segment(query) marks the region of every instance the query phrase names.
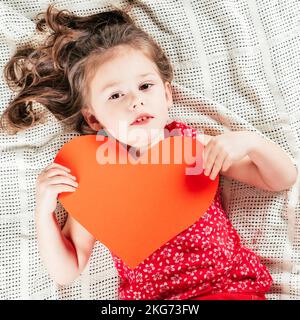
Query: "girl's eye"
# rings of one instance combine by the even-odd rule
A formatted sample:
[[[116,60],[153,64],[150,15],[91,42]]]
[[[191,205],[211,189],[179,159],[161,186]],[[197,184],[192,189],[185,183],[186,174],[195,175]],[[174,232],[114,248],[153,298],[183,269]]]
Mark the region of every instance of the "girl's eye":
[[[118,97],[121,95],[118,93],[114,94],[108,99],[114,100],[118,99]],[[115,97],[117,98],[113,98],[114,97]]]
[[[150,83],[145,83],[145,84],[143,84],[140,88],[145,88],[145,89],[148,89],[149,88],[149,86],[153,86],[153,84],[150,84]],[[146,86],[146,88],[145,87]],[[148,86],[148,87],[147,87]]]
[[[109,100],[114,100],[118,99],[121,95],[120,93],[116,93],[114,94],[111,96],[110,96]],[[152,86],[154,85],[150,83],[147,83],[143,84],[140,88],[144,89],[143,90],[147,89]]]

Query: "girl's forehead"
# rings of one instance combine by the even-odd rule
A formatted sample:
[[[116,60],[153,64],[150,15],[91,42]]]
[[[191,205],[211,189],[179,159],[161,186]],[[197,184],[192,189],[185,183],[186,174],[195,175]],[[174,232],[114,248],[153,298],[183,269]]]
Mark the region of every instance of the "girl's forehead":
[[[101,78],[101,82],[111,82],[111,79],[120,78],[122,76],[129,77],[138,77],[146,75],[156,76],[160,75],[158,69],[155,63],[141,51],[135,50],[136,51],[119,52],[119,54],[110,56],[103,61],[96,67],[94,80],[99,81]],[[102,76],[105,75],[105,77]]]
[[[126,48],[121,48],[115,51],[105,54],[104,58],[100,59],[99,68],[118,68],[119,71],[130,68],[135,67],[153,67],[155,64],[145,53],[140,50],[135,49],[128,47],[124,47]]]

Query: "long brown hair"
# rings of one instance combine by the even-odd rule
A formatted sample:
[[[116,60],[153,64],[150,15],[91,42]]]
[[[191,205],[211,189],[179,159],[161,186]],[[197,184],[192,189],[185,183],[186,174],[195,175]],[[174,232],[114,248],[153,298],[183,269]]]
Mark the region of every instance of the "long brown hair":
[[[95,69],[95,65],[108,50],[112,53],[114,48],[120,45],[128,45],[136,49],[141,50],[157,65],[162,80],[171,82],[173,77],[173,70],[169,60],[160,47],[149,35],[136,25],[125,10],[116,9],[87,16],[78,16],[66,10],[58,10],[51,4],[46,12],[38,15],[36,27],[39,32],[51,32],[44,44],[37,47],[19,48],[4,68],[4,76],[10,88],[17,93],[1,116],[1,125],[4,130],[14,132],[31,127],[43,119],[43,115],[39,114],[33,108],[33,102],[39,103],[46,107],[56,118],[69,126],[74,130],[82,134],[91,134],[96,132],[89,127],[80,110],[88,100],[87,84]]]

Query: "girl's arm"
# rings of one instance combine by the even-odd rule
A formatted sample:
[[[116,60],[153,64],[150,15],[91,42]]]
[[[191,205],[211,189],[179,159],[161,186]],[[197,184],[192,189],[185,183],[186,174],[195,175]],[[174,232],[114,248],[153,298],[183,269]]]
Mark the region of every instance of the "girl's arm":
[[[265,139],[255,132],[247,131],[239,131],[237,132],[230,132],[217,136],[199,135],[200,141],[205,145],[206,161],[206,173],[211,179],[215,178],[218,172],[225,176],[259,188],[271,191],[280,191],[288,189],[296,182],[298,174],[297,169],[289,157],[284,150],[274,143]]]
[[[57,284],[64,285],[68,285],[81,274],[87,263],[91,254],[95,241],[92,235],[85,230],[77,221],[70,216],[68,216],[66,223],[62,230],[61,229],[54,212],[50,215],[44,215],[37,212],[35,213],[39,251],[44,263],[50,275]]]
[[[72,282],[82,272],[88,261],[92,251],[95,240],[93,236],[88,232],[70,216],[67,217],[66,223],[62,230],[57,221],[54,211],[56,207],[58,194],[62,192],[74,192],[78,185],[74,176],[70,175],[70,169],[56,163],[52,163],[43,170],[38,176],[36,186],[36,197],[35,218],[39,251],[43,261],[50,275],[56,283],[66,285]]]
[[[254,132],[251,132],[251,135],[255,141],[252,147],[248,153],[249,157],[257,167],[260,174],[265,183],[271,187],[275,191],[279,191],[283,190],[288,189],[297,181],[298,171],[289,157],[284,150],[274,143],[265,139]]]

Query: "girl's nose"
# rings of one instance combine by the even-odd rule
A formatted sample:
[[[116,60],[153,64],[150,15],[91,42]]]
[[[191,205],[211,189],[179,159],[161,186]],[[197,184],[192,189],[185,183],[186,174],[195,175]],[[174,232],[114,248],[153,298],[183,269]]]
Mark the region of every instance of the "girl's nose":
[[[144,106],[144,103],[143,102],[139,100],[138,100],[133,101],[129,106],[130,110],[132,111],[139,108],[140,106]]]

